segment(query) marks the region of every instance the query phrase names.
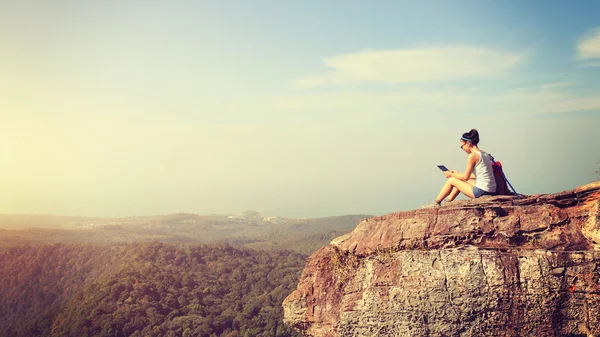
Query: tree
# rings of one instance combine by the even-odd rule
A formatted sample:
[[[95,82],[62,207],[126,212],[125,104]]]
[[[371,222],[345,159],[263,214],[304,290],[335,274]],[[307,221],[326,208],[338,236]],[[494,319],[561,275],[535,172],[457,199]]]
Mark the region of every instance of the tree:
[[[260,213],[252,210],[248,210],[243,212],[243,216],[248,220],[255,220],[260,218]]]

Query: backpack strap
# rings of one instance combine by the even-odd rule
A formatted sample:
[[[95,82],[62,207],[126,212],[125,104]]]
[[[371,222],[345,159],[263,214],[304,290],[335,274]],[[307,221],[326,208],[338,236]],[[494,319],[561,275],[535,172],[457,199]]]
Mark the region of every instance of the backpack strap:
[[[510,183],[504,174],[503,170],[500,170],[500,172],[503,178],[507,183],[508,185],[512,190],[515,195],[519,198],[525,197],[526,196],[518,193],[517,193],[513,186]],[[494,157],[489,153],[488,153],[491,158],[491,161],[494,165],[498,166],[494,159]]]

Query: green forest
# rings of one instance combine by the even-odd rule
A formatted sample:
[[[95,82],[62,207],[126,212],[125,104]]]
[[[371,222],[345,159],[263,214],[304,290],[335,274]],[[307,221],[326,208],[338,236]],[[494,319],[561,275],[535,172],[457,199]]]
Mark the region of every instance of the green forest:
[[[92,244],[101,245],[159,241],[175,245],[214,244],[226,241],[233,246],[260,249],[293,250],[299,253],[309,255],[321,247],[326,245],[334,238],[352,231],[358,222],[371,216],[365,215],[349,215],[307,219],[300,219],[277,217],[263,217],[252,211],[247,211],[243,216],[221,215],[201,215],[186,213],[139,217],[109,218],[70,217],[46,215],[12,215],[0,214],[0,246],[31,245],[60,243],[69,244]]]
[[[283,323],[282,301],[295,287],[307,256],[288,251],[271,251],[232,247],[227,244],[186,246],[154,242],[104,246],[60,244],[4,247],[0,249],[0,335],[9,337],[26,336],[215,336],[299,336]]]

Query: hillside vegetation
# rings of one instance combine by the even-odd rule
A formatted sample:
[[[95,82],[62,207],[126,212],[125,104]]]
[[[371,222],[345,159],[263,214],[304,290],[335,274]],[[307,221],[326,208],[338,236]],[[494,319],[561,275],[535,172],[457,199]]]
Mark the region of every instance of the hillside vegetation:
[[[245,248],[235,248],[227,244],[212,245],[175,245],[155,242],[104,246],[55,244],[51,245],[0,247],[0,336],[14,337],[23,336],[173,336],[297,336],[282,321],[281,302],[295,287],[306,256],[287,251],[257,251]]]
[[[178,244],[207,244],[225,241],[234,246],[243,246],[259,249],[288,249],[305,254],[310,254],[319,248],[329,243],[331,239],[351,231],[357,223],[370,216],[364,215],[353,215],[308,219],[299,219],[276,217],[262,217],[258,213],[249,211],[240,216],[224,215],[200,215],[184,213],[159,216],[116,218],[97,218],[15,215],[0,215],[0,246],[49,244],[50,243],[83,244],[88,243],[98,245],[157,241]]]

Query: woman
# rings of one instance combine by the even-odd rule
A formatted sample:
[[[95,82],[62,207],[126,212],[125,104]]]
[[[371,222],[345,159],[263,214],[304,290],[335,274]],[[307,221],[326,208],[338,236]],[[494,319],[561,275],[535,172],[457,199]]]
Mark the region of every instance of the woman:
[[[496,190],[496,184],[491,163],[491,156],[478,148],[479,138],[478,130],[473,129],[463,134],[460,140],[460,146],[462,150],[468,154],[466,169],[464,173],[458,172],[453,170],[442,172],[448,179],[435,200],[430,204],[423,207],[439,207],[442,201],[448,196],[448,201],[453,201],[460,192],[472,199],[480,197],[484,195],[492,195]]]

